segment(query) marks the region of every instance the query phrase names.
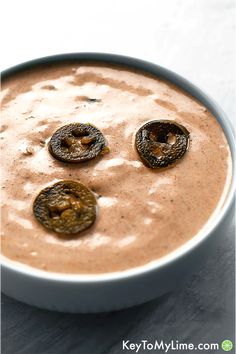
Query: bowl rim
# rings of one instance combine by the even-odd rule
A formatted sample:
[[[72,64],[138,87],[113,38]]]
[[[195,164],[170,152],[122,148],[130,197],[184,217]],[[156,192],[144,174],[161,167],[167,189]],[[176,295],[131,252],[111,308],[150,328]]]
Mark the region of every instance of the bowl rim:
[[[208,109],[215,117],[222,128],[230,148],[232,161],[232,171],[230,185],[222,207],[209,226],[205,227],[192,238],[179,247],[163,257],[143,265],[125,270],[115,272],[92,274],[82,274],[60,273],[41,270],[12,260],[2,255],[1,260],[1,267],[6,270],[14,272],[19,275],[30,277],[44,281],[54,281],[62,283],[96,283],[126,280],[157,271],[166,267],[171,266],[182,258],[190,254],[211,236],[229,212],[233,205],[236,181],[235,176],[235,142],[233,126],[230,120],[220,106],[207,94],[194,84],[177,73],[166,68],[148,61],[124,55],[95,52],[77,52],[71,53],[57,54],[30,60],[6,69],[1,74],[2,80],[8,76],[32,67],[43,64],[56,63],[70,61],[90,61],[115,64],[140,70],[146,72],[170,82],[176,85],[196,99]]]

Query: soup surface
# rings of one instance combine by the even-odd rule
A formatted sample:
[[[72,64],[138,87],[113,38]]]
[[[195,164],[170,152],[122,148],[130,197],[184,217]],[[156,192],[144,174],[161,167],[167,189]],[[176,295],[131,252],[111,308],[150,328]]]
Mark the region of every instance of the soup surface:
[[[231,158],[229,148],[222,129],[212,114],[201,104],[173,84],[128,68],[97,63],[70,62],[37,67],[11,76],[2,82],[2,108],[1,149],[3,166],[2,177],[2,255],[8,259],[48,271],[67,273],[103,273],[124,270],[146,264],[166,255],[185,243],[197,234],[205,225],[216,209],[221,207],[225,197],[231,172]],[[32,211],[32,204],[40,190],[60,180],[72,180],[82,182],[92,190],[96,197],[99,209],[96,221],[93,226],[72,238],[66,240],[44,228],[35,218]],[[175,164],[163,169],[153,169],[146,167],[140,159],[134,144],[136,131],[146,122],[159,119],[172,120],[183,125],[190,133],[190,145],[185,155]],[[73,122],[92,123],[101,131],[107,140],[110,152],[87,162],[72,164],[60,162],[49,154],[47,145],[53,133],[60,127]]]

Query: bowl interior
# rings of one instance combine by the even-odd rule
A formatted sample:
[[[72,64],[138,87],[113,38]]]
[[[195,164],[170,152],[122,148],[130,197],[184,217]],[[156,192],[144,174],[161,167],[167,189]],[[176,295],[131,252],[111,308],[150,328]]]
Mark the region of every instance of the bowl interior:
[[[91,282],[108,281],[137,276],[142,273],[151,272],[175,262],[189,252],[191,252],[213,233],[218,224],[224,219],[229,210],[232,206],[233,202],[235,187],[235,143],[232,126],[226,115],[216,102],[200,89],[190,82],[177,74],[169,70],[155,64],[138,59],[119,55],[102,53],[70,53],[41,58],[24,63],[5,70],[1,73],[3,79],[10,75],[41,64],[56,63],[67,61],[95,61],[112,63],[138,69],[147,72],[171,82],[183,89],[203,104],[215,116],[222,128],[227,139],[231,152],[233,165],[232,168],[232,178],[226,196],[224,196],[224,202],[216,212],[211,217],[206,225],[201,229],[199,233],[180,247],[163,257],[142,266],[114,273],[98,274],[71,274],[55,273],[36,269],[8,259],[2,256],[2,266],[16,272],[35,277],[43,278],[65,282]]]

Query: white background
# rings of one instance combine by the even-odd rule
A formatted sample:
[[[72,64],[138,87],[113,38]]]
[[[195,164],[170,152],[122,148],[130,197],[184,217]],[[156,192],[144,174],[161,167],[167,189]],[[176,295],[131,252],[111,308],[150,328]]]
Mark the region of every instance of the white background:
[[[137,57],[151,61],[173,70],[191,80],[215,98],[232,119],[235,113],[234,78],[233,72],[234,58],[233,30],[234,24],[234,0],[100,0],[43,0],[39,1],[29,0],[5,0],[1,10],[1,70],[24,61],[39,57],[58,53],[86,51],[96,51],[123,54]]]

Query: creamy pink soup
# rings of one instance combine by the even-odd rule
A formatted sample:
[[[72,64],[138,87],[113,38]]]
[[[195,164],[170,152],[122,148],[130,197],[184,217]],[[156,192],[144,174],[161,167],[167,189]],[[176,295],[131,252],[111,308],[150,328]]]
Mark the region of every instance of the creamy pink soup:
[[[229,147],[222,129],[213,115],[201,104],[188,94],[167,81],[128,68],[107,64],[70,62],[70,63],[41,66],[13,75],[2,82],[2,106],[1,149],[3,166],[2,171],[2,256],[13,261],[48,271],[67,273],[104,273],[124,270],[142,265],[161,258],[181,246],[200,232],[224,201],[231,176],[231,157]],[[32,203],[39,192],[45,187],[58,181],[68,179],[82,182],[90,188],[96,196],[99,209],[95,224],[90,228],[72,238],[66,240],[44,228],[35,218],[32,211]],[[184,157],[169,168],[152,170],[142,163],[135,148],[134,139],[137,131],[146,121],[166,119],[175,121],[185,126],[190,133],[190,146]],[[93,160],[79,164],[66,164],[55,159],[49,154],[47,145],[53,133],[62,126],[74,122],[91,123],[101,130],[108,142],[110,152]],[[88,98],[97,98],[98,102],[88,102]]]

